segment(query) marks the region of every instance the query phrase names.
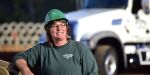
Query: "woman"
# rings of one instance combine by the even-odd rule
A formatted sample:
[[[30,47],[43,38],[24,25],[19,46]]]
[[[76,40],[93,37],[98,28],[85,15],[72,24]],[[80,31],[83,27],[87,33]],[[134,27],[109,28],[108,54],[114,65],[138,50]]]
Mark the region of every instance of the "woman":
[[[34,75],[31,71],[29,67],[33,67],[36,65],[34,64],[40,63],[41,73],[40,75],[98,75],[98,70],[96,62],[90,50],[91,49],[89,49],[80,43],[75,41],[71,40],[69,34],[69,23],[67,19],[65,17],[64,13],[57,9],[51,9],[47,14],[45,20],[45,27],[47,38],[47,42],[38,44],[32,48],[29,49],[24,52],[17,54],[14,58],[14,62],[19,69],[23,75]]]

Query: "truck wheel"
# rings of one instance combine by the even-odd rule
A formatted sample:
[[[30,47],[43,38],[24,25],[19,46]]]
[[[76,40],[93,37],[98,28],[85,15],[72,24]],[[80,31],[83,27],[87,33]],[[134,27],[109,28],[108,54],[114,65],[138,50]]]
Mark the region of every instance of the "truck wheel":
[[[94,54],[98,65],[99,73],[101,75],[116,75],[117,71],[117,62],[118,62],[116,53],[113,47],[109,45],[100,45],[102,46],[98,46],[96,49]]]

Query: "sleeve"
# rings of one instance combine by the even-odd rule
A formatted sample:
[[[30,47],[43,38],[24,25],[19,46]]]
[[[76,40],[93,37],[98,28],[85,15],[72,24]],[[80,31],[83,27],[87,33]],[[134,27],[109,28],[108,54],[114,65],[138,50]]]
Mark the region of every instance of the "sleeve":
[[[81,61],[82,67],[83,75],[98,75],[98,69],[96,61],[90,49],[87,47],[81,44],[80,47],[81,51],[80,49],[81,53],[80,56],[81,54]]]
[[[13,63],[15,63],[17,59],[25,59],[28,65],[28,66],[33,67],[35,66],[33,65],[35,65],[39,58],[40,48],[37,48],[40,46],[33,46],[35,47],[31,48],[30,49],[23,52],[20,52],[15,55],[13,59]]]

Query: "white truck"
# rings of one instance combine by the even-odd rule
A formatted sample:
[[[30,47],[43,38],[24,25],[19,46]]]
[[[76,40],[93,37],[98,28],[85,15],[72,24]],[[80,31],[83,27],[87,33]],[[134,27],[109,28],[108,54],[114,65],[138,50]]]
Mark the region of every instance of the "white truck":
[[[97,61],[97,62],[99,69],[99,74],[102,75],[115,75],[120,71],[128,68],[132,65],[139,65],[141,66],[146,65],[150,65],[150,26],[148,22],[150,19],[146,21],[143,19],[141,19],[141,15],[138,15],[139,10],[146,10],[144,9],[144,5],[148,3],[149,10],[150,8],[150,4],[149,0],[84,0],[83,9],[66,13],[66,17],[69,19],[72,30],[71,33],[74,39],[82,42],[89,47],[90,47]],[[149,13],[149,12],[145,13],[148,17]],[[147,1],[149,2],[144,2]]]

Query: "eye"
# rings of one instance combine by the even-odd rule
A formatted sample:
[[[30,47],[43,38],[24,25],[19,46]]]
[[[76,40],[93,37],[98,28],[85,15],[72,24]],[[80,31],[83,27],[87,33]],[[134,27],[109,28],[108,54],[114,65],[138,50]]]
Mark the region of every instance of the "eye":
[[[51,28],[56,28],[58,26],[56,25],[52,25]]]
[[[59,25],[52,25],[51,28],[63,27],[67,26],[65,25],[67,24],[61,24]]]

